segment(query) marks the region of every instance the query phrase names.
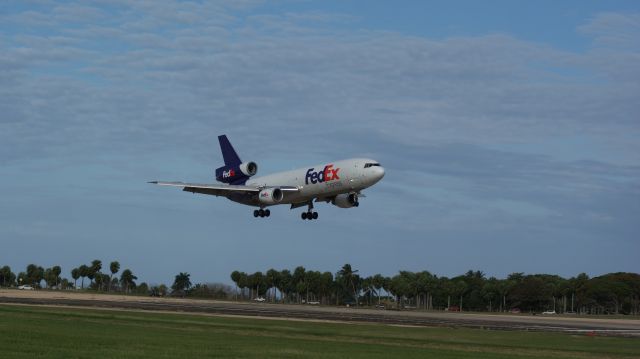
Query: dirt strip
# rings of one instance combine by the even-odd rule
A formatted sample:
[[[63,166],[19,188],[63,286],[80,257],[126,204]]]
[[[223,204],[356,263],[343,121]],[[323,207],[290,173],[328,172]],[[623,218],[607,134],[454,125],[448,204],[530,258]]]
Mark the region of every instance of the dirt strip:
[[[249,317],[282,318],[328,321],[379,323],[393,325],[480,328],[491,330],[511,330],[580,333],[596,335],[635,337],[640,338],[640,319],[620,319],[554,316],[511,315],[497,314],[380,310],[322,306],[294,305],[201,300],[194,299],[145,297],[60,291],[23,291],[2,289],[0,293],[0,303],[35,305],[56,305],[80,307],[109,308],[137,310],[184,312],[189,313],[203,313],[221,315],[235,315]]]

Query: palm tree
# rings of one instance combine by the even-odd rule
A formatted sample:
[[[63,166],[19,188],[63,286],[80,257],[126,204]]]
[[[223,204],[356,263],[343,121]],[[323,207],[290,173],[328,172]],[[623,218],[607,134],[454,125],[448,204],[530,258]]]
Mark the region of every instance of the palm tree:
[[[92,280],[98,276],[102,267],[102,263],[100,260],[96,259],[92,261],[89,272],[88,277]]]
[[[262,272],[256,272],[251,276],[252,278],[252,285],[256,287],[256,291],[255,296],[256,298],[259,297],[260,289],[261,285],[262,287],[265,281],[264,276]]]
[[[81,284],[81,289],[83,289],[84,278],[87,277],[90,271],[90,268],[84,264],[79,267],[79,272],[81,279],[82,277]]]
[[[367,305],[371,306],[371,298],[373,294],[375,291],[372,281],[372,277],[366,277],[362,279],[361,284],[361,289],[366,300]]]
[[[122,272],[120,280],[121,284],[125,287],[125,293],[129,293],[129,291],[130,287],[134,287],[135,286],[135,282],[133,281],[137,279],[137,277],[133,275],[132,271],[128,269],[126,269]]]
[[[110,264],[110,271],[111,273],[109,283],[109,292],[111,288],[112,279],[113,275],[114,275],[119,271],[120,267],[120,265],[118,261],[112,261]]]
[[[230,277],[235,284],[236,288],[235,293],[235,298],[237,302],[238,296],[238,292],[239,282],[241,278],[241,273],[238,271],[236,270],[232,272]]]
[[[353,270],[350,264],[345,264],[342,268],[337,274],[344,278],[345,282],[350,289],[352,289],[355,301],[358,307],[358,298],[356,288],[356,284],[359,278],[356,273],[358,273],[358,270]]]
[[[304,282],[306,270],[304,266],[299,266],[294,269],[292,276],[292,281],[291,285],[293,290],[296,295],[296,300],[299,304],[300,300],[301,289],[303,291],[306,286]]]
[[[384,277],[380,274],[375,274],[372,278],[372,284],[376,291],[378,300],[378,304],[380,304],[380,290],[383,288],[384,284]]]
[[[44,277],[44,268],[35,264],[29,264],[27,267],[26,274],[26,278],[27,282],[35,286],[39,287],[41,281]]]
[[[245,297],[245,291],[244,289],[251,286],[250,282],[249,277],[245,272],[240,272],[240,277],[238,283],[239,286],[241,290],[242,298],[244,301]]]
[[[334,282],[333,274],[332,273],[327,271],[327,272],[322,273],[321,277],[320,278],[320,293],[322,297],[322,301],[325,302],[327,301],[325,297],[330,296]]]
[[[80,272],[79,268],[73,268],[71,272],[71,275],[74,280],[74,289],[77,289],[77,279],[81,278],[80,277]]]
[[[282,301],[285,302],[289,299],[288,296],[291,291],[291,287],[293,282],[293,278],[291,272],[287,269],[283,269],[279,274],[279,289],[281,293]]]
[[[190,281],[190,274],[185,272],[180,272],[179,274],[175,276],[175,278],[174,282],[172,286],[172,290],[176,292],[180,291],[185,292],[190,288],[192,284]]]
[[[61,268],[61,267],[57,265],[52,267],[52,273],[55,278],[55,285],[58,286],[60,280]]]
[[[275,302],[275,300],[277,293],[277,287],[279,280],[279,271],[278,271],[274,269],[269,269],[266,274],[266,284],[268,289],[274,288],[273,289],[272,301]]]
[[[458,294],[460,299],[459,304],[459,309],[461,313],[463,310],[463,297],[466,291],[467,291],[468,285],[465,281],[464,279],[460,279],[454,282],[454,286],[453,288],[457,296]]]
[[[396,308],[399,309],[404,305],[403,301],[405,296],[410,295],[410,287],[406,277],[400,274],[398,274],[391,278],[388,284],[388,289],[391,294],[395,296],[396,300]]]

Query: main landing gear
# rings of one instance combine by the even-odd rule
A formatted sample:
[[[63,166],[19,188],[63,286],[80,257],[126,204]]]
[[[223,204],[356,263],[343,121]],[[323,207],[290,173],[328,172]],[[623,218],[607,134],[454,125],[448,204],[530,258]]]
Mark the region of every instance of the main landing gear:
[[[254,210],[254,217],[269,217],[270,215],[270,211],[269,209],[263,210],[265,209],[260,209],[258,210]]]
[[[313,203],[309,201],[308,210],[307,212],[302,212],[301,217],[302,220],[306,220],[306,219],[310,220],[314,220],[318,218],[318,213],[313,211]]]

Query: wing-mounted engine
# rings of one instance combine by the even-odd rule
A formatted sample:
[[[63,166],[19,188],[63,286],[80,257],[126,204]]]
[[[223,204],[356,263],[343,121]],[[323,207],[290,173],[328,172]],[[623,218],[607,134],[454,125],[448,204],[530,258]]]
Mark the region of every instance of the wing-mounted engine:
[[[348,194],[340,194],[338,195],[332,200],[332,204],[338,207],[343,208],[359,207],[358,195],[355,193],[350,193]]]
[[[257,173],[258,167],[255,162],[245,162],[247,163],[242,163],[236,166],[230,166],[226,165],[222,167],[216,169],[215,173],[216,175],[216,180],[220,182],[225,183],[237,185],[240,184],[244,184],[249,178]]]
[[[272,204],[276,204],[282,201],[284,194],[282,190],[278,188],[265,188],[260,191],[258,195],[258,200],[259,198],[260,203],[265,204],[271,205]]]

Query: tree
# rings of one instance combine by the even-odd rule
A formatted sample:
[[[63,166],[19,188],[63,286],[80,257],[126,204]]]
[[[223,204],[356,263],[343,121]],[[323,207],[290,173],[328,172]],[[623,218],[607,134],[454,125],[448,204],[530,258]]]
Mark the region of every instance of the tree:
[[[320,284],[319,288],[320,294],[322,298],[322,301],[326,303],[327,299],[330,295],[333,288],[334,281],[333,274],[327,271],[323,273],[322,274],[320,278]]]
[[[82,279],[81,282],[81,289],[84,289],[84,278],[88,276],[90,273],[90,268],[86,265],[82,264],[78,269],[79,269],[79,274]]]
[[[251,286],[250,279],[249,281],[249,276],[244,272],[240,272],[240,278],[238,282],[241,290],[242,298],[243,300],[245,297],[245,288],[250,288]]]
[[[174,282],[172,286],[172,291],[186,293],[186,291],[188,291],[192,284],[190,281],[190,274],[185,272],[180,272],[179,274],[175,276]]]
[[[304,266],[299,266],[294,269],[292,276],[293,283],[292,281],[292,289],[296,296],[296,300],[299,304],[301,298],[300,296],[302,291],[303,293],[306,289],[306,283],[304,283],[306,270]]]
[[[44,277],[45,272],[43,267],[39,266],[35,264],[29,264],[26,270],[26,274],[25,283],[29,283],[35,287],[40,287],[40,283]]]
[[[10,267],[5,265],[1,268],[0,269],[0,282],[2,286],[6,287],[11,286],[15,283],[16,277],[14,273],[12,272]]]
[[[150,295],[153,296],[166,296],[167,292],[167,286],[163,284],[162,284],[158,286],[153,286],[150,290]]]
[[[275,299],[277,295],[276,288],[277,290],[277,286],[279,279],[279,271],[278,271],[274,269],[269,269],[266,274],[266,279],[265,277],[266,285],[268,290],[272,288],[273,288],[273,290],[272,301],[275,302]]]
[[[232,272],[230,277],[235,284],[236,288],[235,293],[235,298],[237,301],[238,290],[239,284],[241,277],[241,275],[239,271],[236,270]]]
[[[489,307],[488,309],[491,313],[493,310],[493,305],[495,298],[499,298],[500,292],[499,281],[495,277],[491,277],[484,285],[482,289],[482,296],[485,301],[489,303]]]
[[[90,280],[93,281],[100,273],[100,271],[102,267],[102,263],[100,260],[96,259],[95,260],[94,259],[89,267],[89,270],[87,275]]]
[[[55,283],[55,279],[53,277],[52,269],[50,268],[46,268],[44,274],[44,279],[47,286],[47,288],[51,288],[54,284]]]
[[[262,272],[255,272],[251,277],[251,281],[252,287],[256,287],[255,297],[259,297],[260,295],[260,288],[262,288],[266,289],[265,280],[264,276]]]
[[[79,268],[73,268],[71,272],[71,275],[74,280],[74,289],[77,289],[77,281],[80,277],[80,272]]]
[[[111,271],[109,290],[108,288],[109,292],[111,288],[111,284],[113,280],[113,275],[114,275],[119,271],[120,267],[120,265],[118,261],[112,261],[110,264],[110,273]]]
[[[358,273],[358,270],[353,270],[350,264],[345,264],[338,273],[344,280],[347,288],[351,289],[357,306],[358,306],[358,295],[356,286],[359,280],[359,276],[355,273]]]
[[[57,265],[52,267],[52,273],[55,279],[55,284],[57,287],[60,282],[60,275],[62,271],[61,267]]]
[[[105,287],[109,287],[110,281],[110,277],[108,274],[100,273],[100,272],[95,275],[95,280],[96,288],[100,290]]]
[[[396,299],[396,308],[399,309],[403,304],[404,297],[410,292],[409,288],[409,284],[408,284],[405,276],[398,274],[391,278],[389,284],[389,292],[393,294]]]
[[[530,311],[540,311],[546,309],[552,294],[551,288],[545,284],[545,282],[539,275],[527,275],[518,283],[513,288],[511,297],[514,304],[523,310]]]
[[[463,278],[464,277],[457,277],[453,279],[452,278],[453,283],[453,287],[452,287],[455,297],[459,297],[459,310],[463,312],[463,297],[465,293],[467,290],[468,286],[466,282]]]
[[[304,283],[306,284],[304,289],[305,295],[305,300],[307,303],[311,300],[309,296],[311,293],[315,299],[320,291],[320,283],[322,274],[318,271],[306,271],[305,276]]]
[[[121,284],[125,289],[125,293],[129,293],[131,289],[135,287],[135,282],[134,282],[137,278],[137,277],[133,275],[132,271],[128,269],[125,269],[122,273],[120,278],[120,282]]]
[[[59,266],[54,266],[46,269],[44,273],[44,279],[47,284],[47,288],[57,287],[60,280],[61,267]]]
[[[150,291],[147,283],[143,282],[138,286],[136,288],[136,293],[139,294],[144,295],[148,295]]]
[[[384,277],[380,274],[375,274],[372,278],[372,284],[376,291],[377,295],[377,301],[379,305],[380,303],[380,290],[383,288],[384,284]]]
[[[293,277],[290,271],[285,269],[280,272],[279,277],[279,289],[282,295],[282,301],[287,302],[289,298],[289,294],[291,293],[292,289]]]

